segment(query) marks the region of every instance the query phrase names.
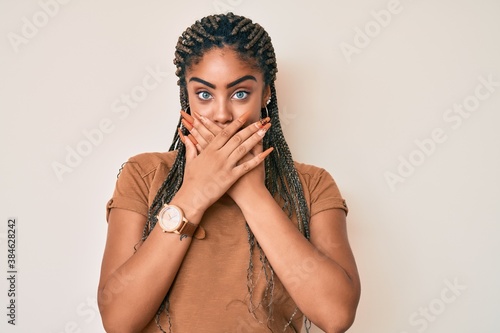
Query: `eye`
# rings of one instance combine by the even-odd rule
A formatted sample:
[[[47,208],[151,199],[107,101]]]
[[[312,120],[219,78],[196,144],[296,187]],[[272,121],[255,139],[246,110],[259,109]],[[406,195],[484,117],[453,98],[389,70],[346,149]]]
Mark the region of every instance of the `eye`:
[[[232,96],[236,99],[240,100],[244,99],[248,97],[249,93],[245,91],[238,91]]]
[[[205,91],[202,91],[197,93],[198,97],[202,100],[208,100],[212,98],[212,96],[209,92]]]

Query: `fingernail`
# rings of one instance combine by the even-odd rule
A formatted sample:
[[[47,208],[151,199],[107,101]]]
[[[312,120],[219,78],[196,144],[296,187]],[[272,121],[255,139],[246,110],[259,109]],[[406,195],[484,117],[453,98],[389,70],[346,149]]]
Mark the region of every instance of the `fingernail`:
[[[182,119],[181,122],[182,123],[184,127],[188,129],[188,131],[191,131],[193,129],[193,125],[186,120],[187,119]]]
[[[251,113],[251,111],[248,111],[242,115],[238,118],[238,121],[242,123],[243,124],[247,121]]]
[[[193,135],[189,134],[188,137],[194,145],[197,145],[198,143],[196,139],[195,139]]]
[[[274,149],[275,148],[271,147],[269,148],[265,151],[259,154],[259,158],[263,159],[269,155]]]
[[[266,117],[266,118],[260,120],[260,127],[262,127],[268,123],[270,122],[270,117]]]
[[[194,122],[194,118],[190,115],[184,111],[182,109],[180,112],[182,117],[188,121],[189,123],[193,124]]]
[[[185,138],[183,134],[182,133],[181,129],[180,128],[176,129],[178,130],[178,134],[181,141],[181,142],[185,144]]]
[[[268,123],[261,128],[257,133],[259,136],[264,136],[267,130],[271,127],[271,123]]]

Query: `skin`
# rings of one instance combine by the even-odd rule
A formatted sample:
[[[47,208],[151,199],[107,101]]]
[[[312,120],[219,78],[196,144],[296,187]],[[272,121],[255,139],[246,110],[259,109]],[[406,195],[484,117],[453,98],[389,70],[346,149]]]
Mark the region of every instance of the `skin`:
[[[249,63],[241,60],[233,50],[216,48],[206,52],[201,61],[186,71],[186,79],[189,102],[194,118],[185,118],[191,133],[190,137],[181,137],[186,146],[186,164],[183,184],[170,203],[182,208],[188,220],[196,224],[200,222],[205,210],[224,195],[229,195],[240,208],[248,224],[265,253],[275,272],[302,312],[314,323],[326,332],[343,332],[352,325],[359,298],[360,286],[356,265],[347,237],[345,213],[339,209],[323,211],[313,216],[310,223],[311,241],[306,240],[271,196],[264,184],[264,166],[262,162],[272,149],[262,151],[262,138],[270,124],[263,126],[259,121],[261,109],[269,98],[270,90],[264,82],[262,73]],[[141,237],[146,218],[138,213],[121,209],[112,209],[109,216],[108,236],[102,265],[98,296],[100,311],[107,332],[136,332],[142,330],[154,316],[170,286],[189,247],[192,238],[187,238],[180,242],[178,235],[162,233],[158,224],[134,255],[133,247]],[[199,189],[211,183],[216,178],[219,191],[211,191],[210,196],[200,194]],[[227,86],[241,78],[245,79],[229,87]]]

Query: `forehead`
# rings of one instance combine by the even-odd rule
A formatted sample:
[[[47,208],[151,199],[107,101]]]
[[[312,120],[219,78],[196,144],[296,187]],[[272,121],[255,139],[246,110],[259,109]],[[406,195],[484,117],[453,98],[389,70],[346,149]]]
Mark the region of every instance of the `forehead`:
[[[231,82],[240,77],[249,74],[254,75],[261,83],[263,80],[263,76],[260,69],[256,66],[255,61],[251,59],[247,60],[243,59],[236,51],[228,47],[220,48],[216,47],[205,52],[200,60],[186,69],[186,75],[187,81],[194,76],[211,81],[226,82]]]

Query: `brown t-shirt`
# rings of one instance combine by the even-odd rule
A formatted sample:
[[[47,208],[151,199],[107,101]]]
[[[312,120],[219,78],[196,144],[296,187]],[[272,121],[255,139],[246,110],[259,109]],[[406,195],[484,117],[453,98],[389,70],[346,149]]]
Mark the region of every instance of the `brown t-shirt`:
[[[249,293],[247,283],[247,277],[250,258],[250,247],[244,219],[240,209],[228,196],[224,196],[206,211],[200,223],[206,232],[206,238],[193,240],[171,288],[169,312],[174,333],[184,333],[201,332],[207,333],[262,332],[282,332],[297,306],[274,274],[274,282],[272,315],[273,319],[267,322],[269,310],[266,304],[258,304],[264,299],[267,271],[263,271],[259,249],[255,248],[252,255],[254,288],[252,294],[252,304],[257,308],[254,312],[256,319],[249,309]],[[147,217],[147,212],[159,188],[165,179],[176,156],[176,151],[165,153],[144,153],[131,158],[124,166],[118,178],[113,196],[107,204],[107,217],[111,208],[120,208],[134,211]],[[342,209],[347,213],[347,207],[332,177],[323,169],[313,166],[294,162],[299,175],[311,216],[328,209]],[[301,332],[303,315],[298,311],[285,332]],[[160,332],[153,318],[143,332]],[[162,313],[161,324],[164,330],[168,332],[168,323],[166,315]],[[296,224],[296,219],[292,217],[292,222]]]

